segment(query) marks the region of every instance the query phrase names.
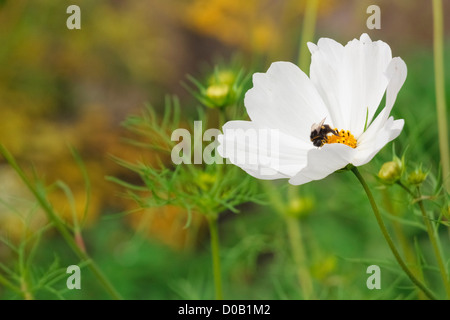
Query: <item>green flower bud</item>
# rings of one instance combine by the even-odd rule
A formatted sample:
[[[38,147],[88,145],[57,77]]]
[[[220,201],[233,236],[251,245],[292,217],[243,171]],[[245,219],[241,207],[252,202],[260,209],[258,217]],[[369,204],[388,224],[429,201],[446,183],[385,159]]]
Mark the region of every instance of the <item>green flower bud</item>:
[[[221,107],[225,105],[227,101],[227,99],[229,95],[230,89],[229,85],[225,84],[214,84],[209,86],[206,90],[206,95],[209,100],[211,103],[211,107]]]
[[[189,78],[192,83],[197,87],[197,90],[187,88],[195,98],[205,106],[211,108],[224,108],[228,106],[236,105],[241,98],[241,93],[243,92],[247,78],[244,76],[243,71],[236,71],[231,69],[219,70],[217,67],[213,73],[207,78],[204,84],[192,77]]]
[[[312,198],[310,197],[301,197],[291,200],[288,204],[288,206],[287,211],[288,215],[292,217],[299,218],[307,215],[312,210],[314,206],[314,202]]]
[[[412,185],[420,185],[426,178],[428,174],[427,172],[423,172],[421,167],[422,166],[418,167],[408,175],[408,183]]]
[[[229,86],[233,85],[236,79],[236,73],[230,70],[226,70],[218,72],[209,78],[209,85],[220,84],[225,84]]]
[[[383,164],[378,174],[378,176],[382,182],[388,184],[392,184],[396,182],[401,178],[402,172],[402,166],[401,161],[399,161],[393,160],[395,161],[390,161]]]

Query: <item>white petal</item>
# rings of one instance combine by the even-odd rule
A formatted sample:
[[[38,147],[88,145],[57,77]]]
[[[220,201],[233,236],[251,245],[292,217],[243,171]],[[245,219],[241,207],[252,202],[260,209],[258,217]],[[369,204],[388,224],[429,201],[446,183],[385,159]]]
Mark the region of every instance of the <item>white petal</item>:
[[[325,117],[329,116],[326,108],[316,89],[306,74],[295,65],[289,62],[274,62],[270,67],[266,73],[257,73],[253,75],[253,88],[246,93],[244,102],[250,119],[255,122],[264,127],[281,129],[284,132],[307,142],[309,142],[310,128],[313,123],[317,123]]]
[[[358,145],[356,149],[358,151],[355,156],[354,160],[352,162],[355,166],[359,166],[363,165],[367,163],[388,143],[397,137],[401,132],[403,128],[404,124],[404,120],[402,119],[394,121],[392,116],[386,121],[384,122],[384,126],[380,128],[377,127],[370,131],[368,130],[364,133],[365,137]],[[371,127],[375,127],[372,123]]]
[[[320,148],[315,148],[309,151],[307,157],[307,166],[300,171],[299,173],[289,180],[289,184],[298,185],[303,184],[314,180],[318,180],[322,179],[336,171],[343,168],[351,162],[357,152],[357,150],[345,145],[336,143],[332,144],[327,144]]]
[[[307,44],[312,55],[311,60],[312,58],[310,69],[310,77],[326,105],[330,114],[330,121],[333,127],[341,127],[344,123],[344,119],[347,113],[345,109],[346,106],[342,109],[339,102],[340,95],[339,88],[334,87],[339,84],[341,76],[341,71],[344,47],[333,39],[323,38],[318,40],[318,45],[311,43]]]
[[[289,178],[299,172],[306,164],[306,158],[307,150],[313,148],[312,144],[308,144],[279,130],[273,130],[260,126],[254,122],[246,121],[229,121],[223,127],[223,135],[219,135],[218,139],[219,143],[218,152],[224,158],[228,158],[230,162],[240,167],[253,176],[260,179],[268,179]]]
[[[386,96],[386,105],[377,117],[369,126],[365,132],[358,138],[358,150],[364,145],[370,146],[371,142],[375,140],[378,133],[382,128],[386,127],[386,121],[392,109],[399,91],[401,88],[406,78],[407,73],[407,69],[406,65],[402,59],[398,57],[392,59],[387,69],[386,74],[389,80]]]
[[[407,75],[407,68],[405,62],[399,57],[395,57],[389,64],[385,73],[387,78],[389,79],[389,83],[387,88],[386,97],[386,105],[384,109],[380,113],[377,117],[374,122],[379,120],[381,124],[388,118],[392,109],[398,94],[406,79]]]
[[[388,79],[384,73],[392,57],[390,47],[385,43],[381,41],[372,42],[367,34],[363,34],[359,40],[355,39],[349,42],[345,47],[330,39],[319,39],[317,47],[311,46],[312,58],[310,78],[317,87],[325,102],[334,121],[334,126],[341,129],[350,130],[357,137],[363,132],[367,111],[369,123],[375,113],[387,87]]]

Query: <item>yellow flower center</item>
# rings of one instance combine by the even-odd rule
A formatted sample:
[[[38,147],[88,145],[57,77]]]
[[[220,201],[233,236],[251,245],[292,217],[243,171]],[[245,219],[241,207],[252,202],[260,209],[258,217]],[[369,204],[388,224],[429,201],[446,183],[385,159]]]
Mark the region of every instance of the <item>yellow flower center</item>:
[[[335,127],[335,129],[338,134],[339,135],[329,134],[324,142],[329,144],[334,143],[339,143],[347,145],[353,148],[356,148],[357,144],[357,140],[355,138],[349,131],[342,130],[338,131]]]

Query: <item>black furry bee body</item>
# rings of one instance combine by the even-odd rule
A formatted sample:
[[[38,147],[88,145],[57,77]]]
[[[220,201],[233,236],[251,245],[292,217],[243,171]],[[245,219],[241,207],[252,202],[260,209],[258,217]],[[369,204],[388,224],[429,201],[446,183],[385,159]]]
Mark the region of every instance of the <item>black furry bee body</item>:
[[[318,124],[314,123],[311,128],[310,140],[312,141],[314,146],[318,147],[322,147],[326,141],[327,139],[328,134],[333,134],[337,136],[338,136],[338,134],[337,130],[332,129],[328,124],[324,124],[325,118]]]

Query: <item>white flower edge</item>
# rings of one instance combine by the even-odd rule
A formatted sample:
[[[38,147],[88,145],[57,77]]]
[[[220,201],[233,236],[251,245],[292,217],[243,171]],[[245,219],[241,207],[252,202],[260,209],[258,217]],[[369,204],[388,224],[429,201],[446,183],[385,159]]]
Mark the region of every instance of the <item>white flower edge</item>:
[[[389,142],[399,136],[405,121],[388,118],[398,93],[406,78],[407,70],[404,61],[398,57],[392,59],[389,46],[381,41],[372,42],[368,36],[363,34],[360,40],[353,40],[344,47],[331,39],[320,39],[317,46],[308,44],[313,55],[310,80],[295,64],[287,62],[274,62],[266,73],[256,73],[253,77],[253,88],[246,93],[244,102],[251,121],[230,121],[223,126],[223,135],[218,136],[219,144],[218,152],[222,157],[227,158],[253,176],[260,179],[269,179],[290,178],[289,183],[296,185],[323,178],[349,164],[359,166],[368,162]],[[360,95],[354,100],[370,104],[363,112],[356,112],[359,116],[353,117],[352,111],[355,107],[347,109],[349,121],[344,117],[335,116],[342,102],[327,105],[324,101],[330,102],[329,92],[337,99],[347,96],[350,92],[344,94],[337,92],[329,82],[330,77],[324,77],[313,70],[321,70],[317,63],[327,64],[326,69],[333,73],[335,79],[345,79],[355,87],[355,74],[361,84],[357,85],[365,90],[375,87],[372,79],[364,72],[370,69],[366,64],[383,65],[389,63],[384,70],[375,69],[377,81],[376,94],[367,94],[368,98]],[[329,123],[338,127],[340,123],[345,123],[356,131],[364,125],[366,109],[369,113],[369,126],[365,132],[358,133],[358,146],[354,149],[345,145],[328,144],[320,148],[315,148],[309,140],[309,134],[311,123],[320,121],[325,114]],[[263,150],[260,144],[247,146],[245,139],[230,138],[226,131],[272,129],[279,129],[278,135],[280,146],[279,150]],[[265,161],[254,163],[239,162],[236,152],[229,152],[231,148],[224,148],[229,143],[248,156],[263,152]],[[348,62],[356,61],[358,65],[351,68],[361,67],[361,60],[365,63],[361,70],[353,70],[349,71],[338,66],[332,67],[330,63],[338,63],[340,58]],[[383,96],[387,85],[386,105],[375,120],[370,124],[370,120]],[[344,57],[346,51],[355,59],[349,59]],[[359,57],[358,54],[368,55],[372,60]],[[352,126],[351,121],[359,123]],[[329,57],[325,62],[322,57]],[[338,129],[349,129],[342,126]],[[365,115],[362,121],[361,114]]]
[[[397,96],[406,78],[407,70],[406,65],[401,58],[397,57],[392,59],[386,71],[386,77],[389,79],[386,96],[386,104],[384,108],[373,122],[369,126],[366,131],[362,133],[358,139],[358,146],[354,149],[346,145],[334,144],[327,144],[319,149],[312,149],[308,151],[307,160],[307,165],[303,168],[293,177],[288,182],[294,185],[300,185],[315,180],[319,180],[324,178],[330,174],[350,164],[357,166],[361,166],[371,161],[376,154],[388,143],[397,137],[402,131],[404,124],[404,119],[394,120],[393,117],[388,118],[395,102]]]

